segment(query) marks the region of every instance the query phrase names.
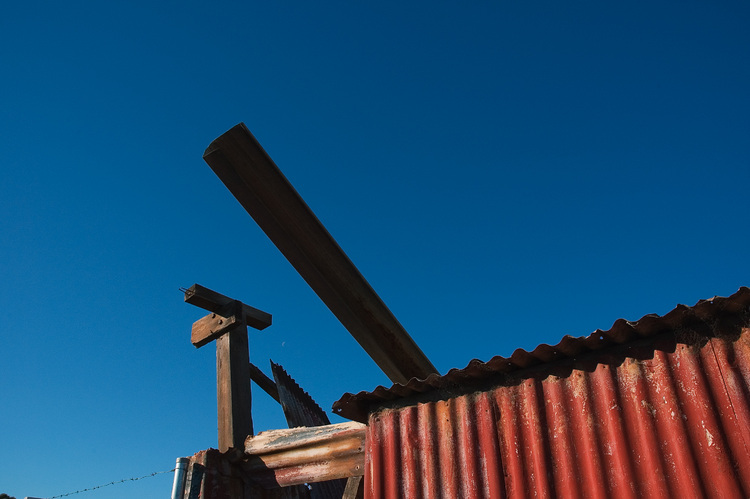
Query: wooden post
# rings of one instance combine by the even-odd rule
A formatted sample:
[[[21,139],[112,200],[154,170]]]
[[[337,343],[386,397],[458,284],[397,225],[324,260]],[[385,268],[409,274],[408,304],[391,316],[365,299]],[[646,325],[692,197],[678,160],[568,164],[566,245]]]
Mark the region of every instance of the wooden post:
[[[258,329],[263,329],[272,323],[270,315],[196,284],[185,292],[185,301],[213,312],[195,322],[192,327],[191,341],[198,348],[216,340],[217,395],[219,450],[225,453],[231,448],[243,453],[245,439],[253,433],[251,406],[251,380],[248,368],[250,364],[247,328],[249,324]],[[252,313],[252,324],[247,318]]]
[[[246,322],[241,317],[232,328],[216,340],[217,403],[218,413],[218,447],[221,452],[226,452],[229,448],[243,449],[245,438],[253,433],[253,428],[251,410],[251,380],[248,372],[249,358],[249,349],[247,327]],[[241,302],[236,302],[239,306],[232,315],[237,318],[241,306]]]

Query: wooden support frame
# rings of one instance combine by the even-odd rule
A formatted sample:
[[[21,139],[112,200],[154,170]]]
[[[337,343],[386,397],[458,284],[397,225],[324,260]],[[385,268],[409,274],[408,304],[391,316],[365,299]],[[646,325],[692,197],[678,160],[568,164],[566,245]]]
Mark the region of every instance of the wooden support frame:
[[[205,151],[203,158],[234,196],[310,286],[376,363],[393,382],[405,384],[412,378],[423,379],[437,370],[394,316],[246,127],[242,122],[214,140]]]
[[[218,447],[221,452],[226,452],[232,448],[241,453],[246,437],[253,434],[251,390],[251,375],[253,367],[249,360],[249,348],[247,331],[248,320],[252,320],[255,328],[262,329],[271,325],[271,315],[220,294],[202,286],[195,284],[185,292],[185,301],[213,312],[194,323],[191,332],[191,342],[198,348],[216,340],[217,404],[218,426]]]
[[[223,335],[216,339],[217,404],[218,420],[218,447],[221,452],[225,452],[231,448],[242,449],[246,437],[253,434],[251,391],[251,380],[248,372],[249,358],[249,349],[246,323],[241,319],[236,321],[236,325]]]
[[[184,297],[184,301],[190,304],[217,314],[226,313],[226,307],[231,306],[234,300],[219,293],[198,284],[195,284],[185,291]],[[242,304],[242,314],[247,325],[256,329],[261,330],[271,325],[272,321],[272,315],[244,304]]]

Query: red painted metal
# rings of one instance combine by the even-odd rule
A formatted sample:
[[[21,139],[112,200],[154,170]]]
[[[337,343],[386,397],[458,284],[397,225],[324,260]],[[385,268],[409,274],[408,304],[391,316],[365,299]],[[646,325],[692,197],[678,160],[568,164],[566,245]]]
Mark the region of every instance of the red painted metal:
[[[678,344],[674,352],[655,351],[652,359],[640,360],[628,358],[616,366],[601,363],[591,372],[575,369],[566,377],[550,376],[439,401],[427,402],[373,413],[368,424],[365,485],[366,498],[472,497],[476,498],[529,497],[749,497],[750,441],[747,436],[750,426],[750,365],[750,330],[746,330],[736,342],[714,337],[702,346]]]
[[[514,377],[492,378],[493,383],[475,391],[462,391],[455,371],[451,375],[453,393],[421,386],[400,401],[391,394],[366,394],[365,400],[386,399],[389,406],[371,409],[367,427],[365,487],[365,498],[677,497],[750,498],[750,339],[748,295],[743,292],[740,307],[736,296],[723,304],[719,315],[712,316],[704,310],[691,310],[681,325],[674,321],[665,329],[649,318],[652,336],[635,334],[612,349],[604,348],[561,363],[526,361],[529,369],[513,371]],[[475,364],[460,372],[466,384],[497,373]],[[587,352],[570,341],[562,348],[582,354]],[[433,380],[433,386],[443,387],[444,380]]]
[[[680,305],[664,316],[648,315],[635,322],[618,319],[608,331],[597,330],[585,337],[566,336],[556,345],[541,344],[530,353],[519,348],[509,357],[496,356],[486,362],[473,359],[465,369],[452,369],[443,376],[433,374],[424,379],[413,378],[405,384],[394,384],[391,388],[378,387],[371,392],[361,392],[357,394],[344,394],[340,400],[334,404],[334,411],[344,417],[366,423],[371,408],[411,396],[443,389],[453,389],[458,385],[465,387],[471,385],[473,381],[491,376],[513,375],[517,372],[591,354],[600,354],[596,361],[601,362],[607,350],[615,346],[630,344],[640,339],[653,339],[662,334],[670,332],[689,331],[696,336],[714,336],[716,331],[735,331],[740,327],[748,325],[748,312],[750,308],[750,288],[743,287],[731,297],[717,297],[707,300],[702,300],[692,307]]]

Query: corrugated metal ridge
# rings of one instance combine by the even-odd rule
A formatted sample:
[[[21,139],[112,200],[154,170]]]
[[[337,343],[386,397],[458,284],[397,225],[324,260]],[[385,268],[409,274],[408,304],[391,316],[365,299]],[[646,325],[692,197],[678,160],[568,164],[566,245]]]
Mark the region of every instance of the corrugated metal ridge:
[[[275,382],[279,392],[280,402],[290,428],[305,426],[321,426],[330,424],[330,420],[325,412],[315,401],[286,371],[282,366],[271,361],[270,363]]]
[[[395,384],[388,388],[381,386],[370,392],[363,391],[356,394],[346,393],[332,406],[335,413],[346,418],[366,423],[368,413],[386,405],[390,402],[415,395],[426,396],[434,392],[451,392],[448,397],[475,390],[489,388],[481,385],[489,380],[497,386],[509,378],[517,378],[524,375],[533,376],[535,371],[571,361],[586,361],[596,363],[611,355],[621,356],[625,347],[659,343],[661,335],[667,341],[660,346],[665,349],[674,344],[674,340],[687,344],[694,344],[707,337],[715,336],[717,331],[735,331],[739,335],[741,327],[750,325],[750,288],[742,287],[730,297],[715,297],[697,302],[693,307],[679,305],[663,316],[649,314],[634,322],[619,318],[608,331],[597,330],[588,336],[580,337],[565,336],[554,346],[542,344],[530,352],[518,348],[510,357],[496,356],[486,362],[474,359],[463,369],[452,369],[442,376],[432,375],[423,380],[412,378],[406,385]]]

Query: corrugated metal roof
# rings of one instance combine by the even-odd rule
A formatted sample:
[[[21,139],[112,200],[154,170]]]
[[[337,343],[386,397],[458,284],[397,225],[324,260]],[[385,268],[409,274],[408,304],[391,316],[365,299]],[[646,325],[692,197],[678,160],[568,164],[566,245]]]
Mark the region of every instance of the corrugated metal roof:
[[[648,316],[637,323],[617,323],[612,330],[576,340],[565,340],[556,346],[516,354],[509,359],[496,358],[484,365],[476,364],[433,380],[356,396],[391,408],[381,408],[369,415],[365,455],[365,498],[469,497],[474,498],[535,497],[695,497],[733,498],[750,497],[750,330],[747,326],[750,292],[744,288],[732,297],[699,302],[694,308],[680,307],[663,317]],[[494,386],[462,394],[464,381],[474,386],[489,373]],[[557,355],[566,355],[571,362],[557,362]],[[604,341],[615,348],[598,347]],[[553,362],[541,360],[552,354]],[[394,400],[406,391],[408,397]]]
[[[737,335],[740,329],[750,323],[750,289],[743,287],[730,297],[717,297],[700,301],[692,307],[680,305],[662,317],[652,313],[634,322],[619,319],[608,331],[598,330],[585,337],[566,336],[556,345],[541,344],[530,352],[518,348],[509,358],[497,356],[485,363],[474,359],[464,369],[453,369],[441,376],[433,375],[423,380],[413,378],[405,385],[395,384],[390,388],[379,386],[374,391],[343,395],[333,406],[334,412],[344,417],[366,423],[368,413],[393,404],[400,405],[413,401],[447,398],[500,385],[517,383],[526,377],[538,377],[543,374],[567,372],[577,368],[591,371],[598,363],[617,362],[625,358],[653,354],[653,349],[673,350],[678,342],[690,345],[710,337],[731,334]]]

